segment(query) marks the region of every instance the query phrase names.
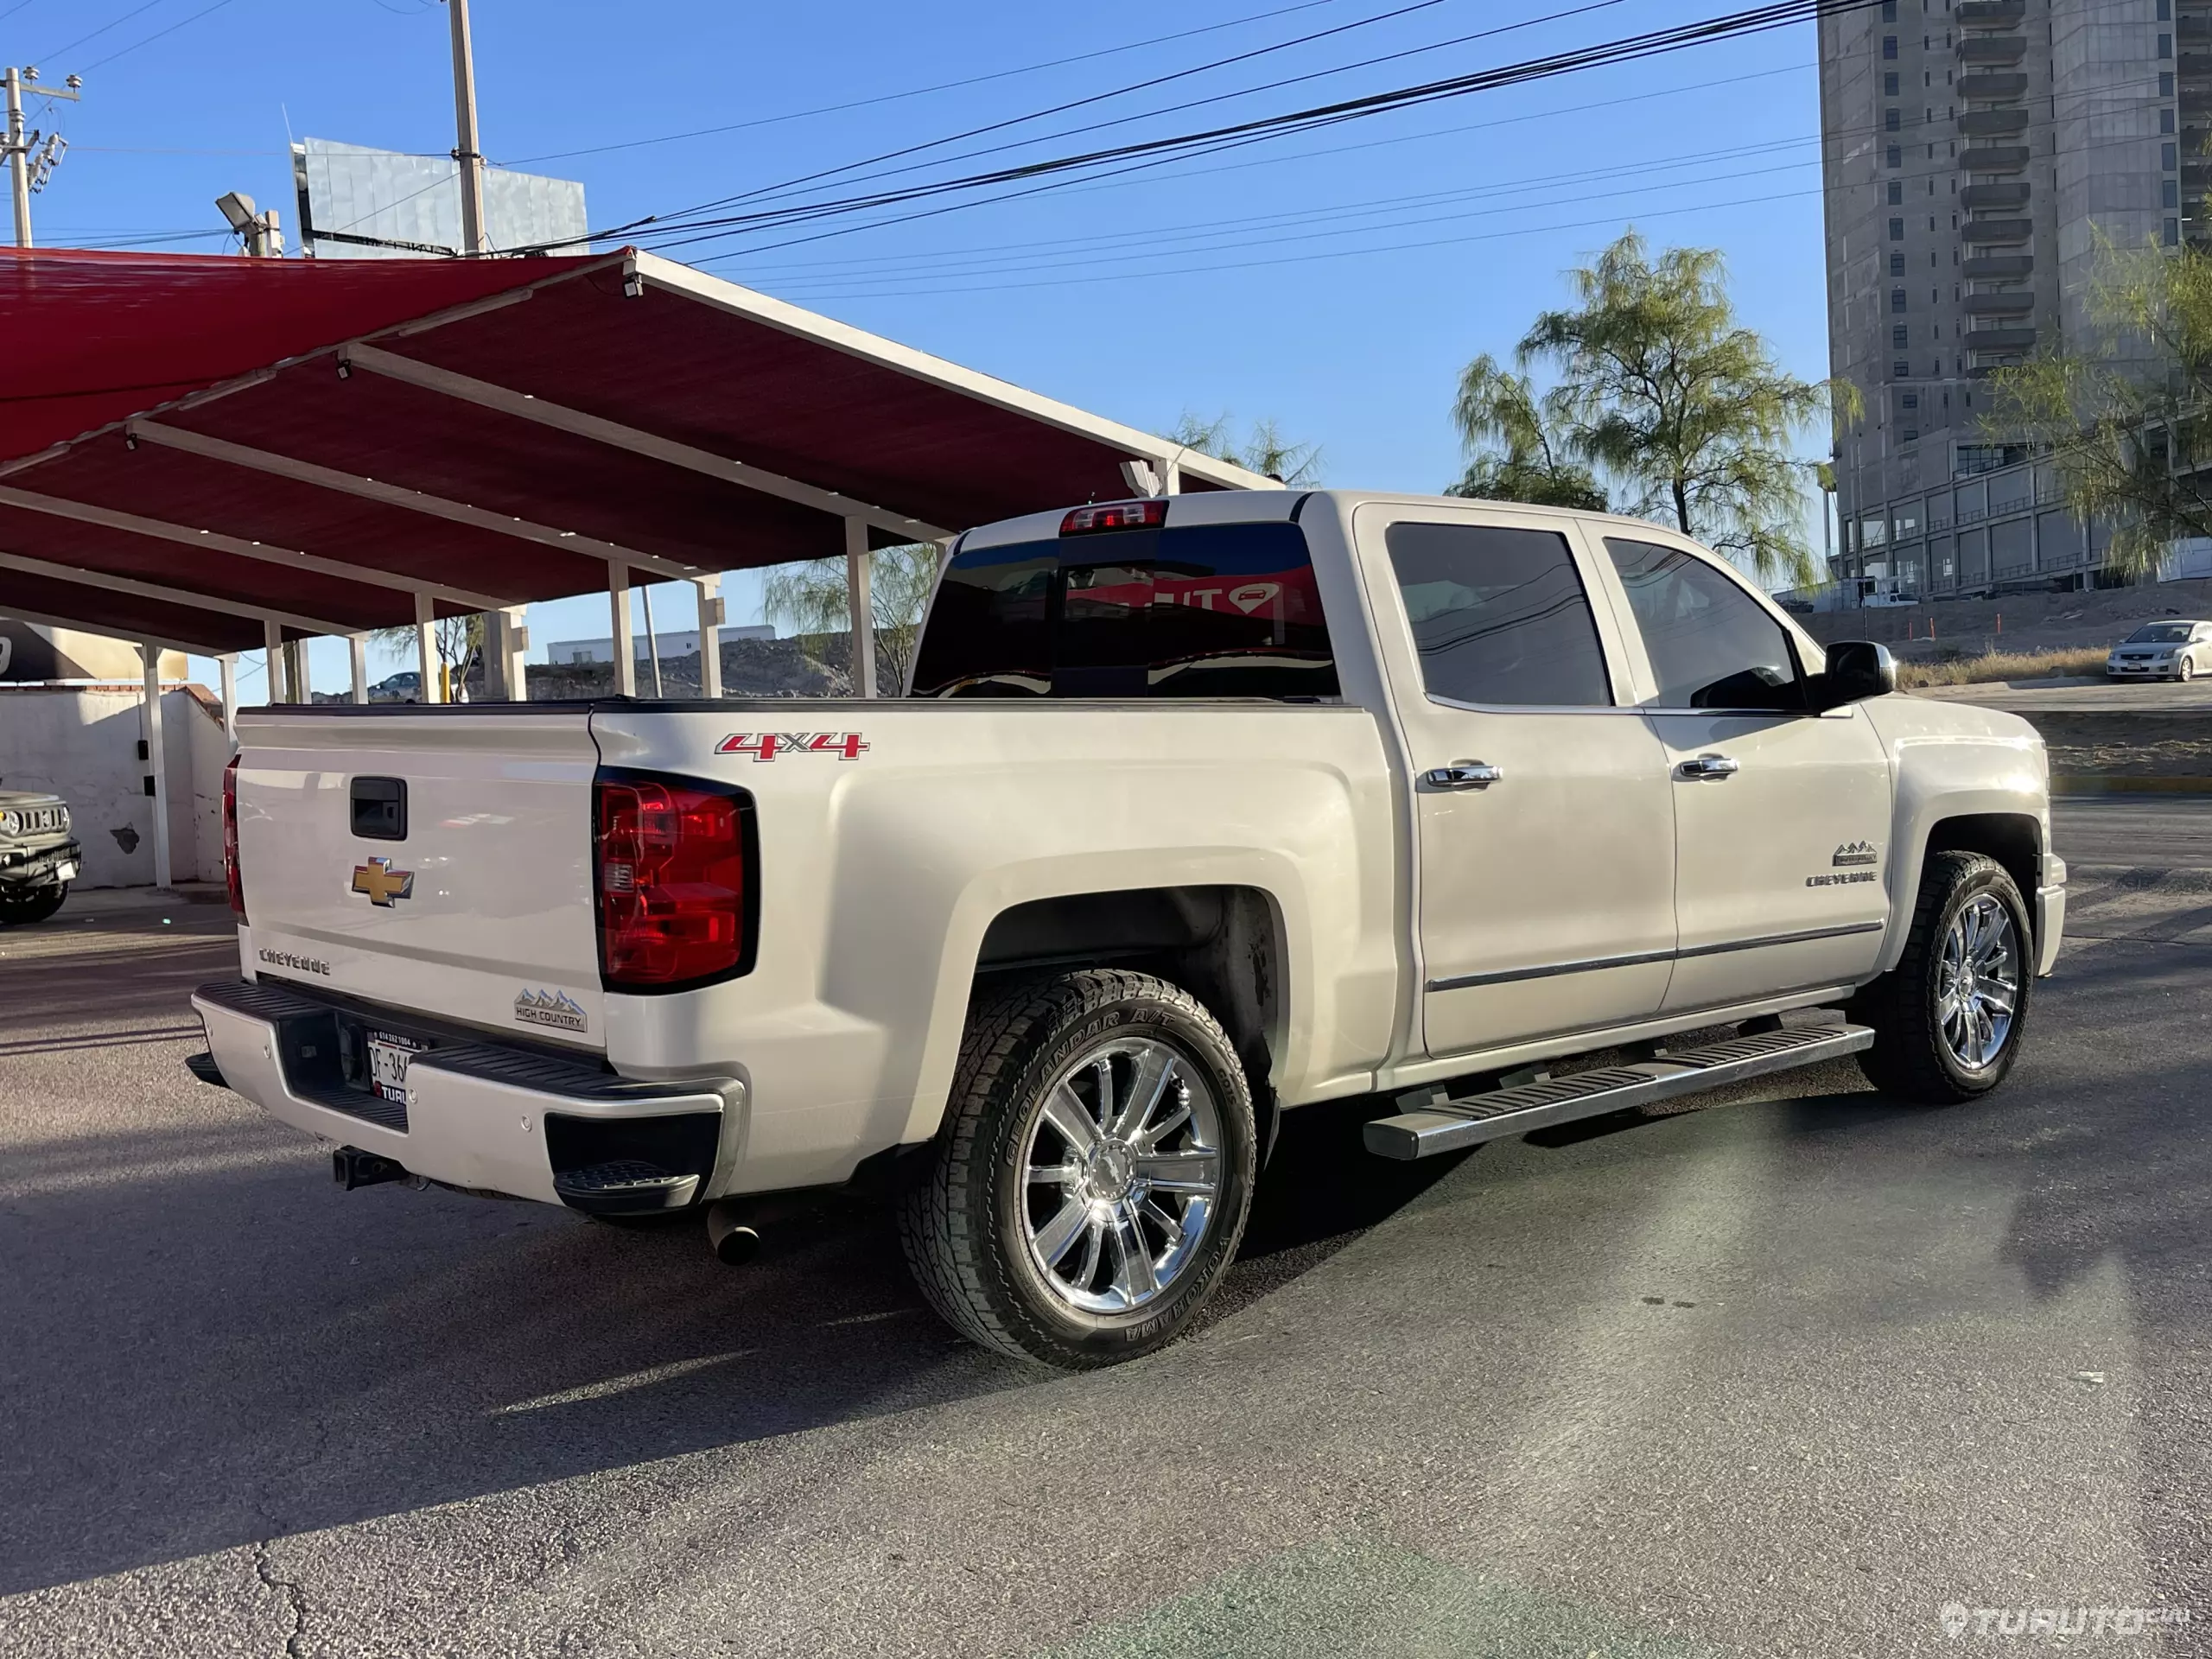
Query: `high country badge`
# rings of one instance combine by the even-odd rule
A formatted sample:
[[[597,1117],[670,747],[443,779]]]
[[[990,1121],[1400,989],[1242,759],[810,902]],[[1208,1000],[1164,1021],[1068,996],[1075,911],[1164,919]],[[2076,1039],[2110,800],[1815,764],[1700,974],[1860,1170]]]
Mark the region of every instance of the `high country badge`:
[[[525,989],[518,995],[513,1006],[514,1016],[518,1021],[582,1033],[588,1028],[586,1010],[565,992]]]

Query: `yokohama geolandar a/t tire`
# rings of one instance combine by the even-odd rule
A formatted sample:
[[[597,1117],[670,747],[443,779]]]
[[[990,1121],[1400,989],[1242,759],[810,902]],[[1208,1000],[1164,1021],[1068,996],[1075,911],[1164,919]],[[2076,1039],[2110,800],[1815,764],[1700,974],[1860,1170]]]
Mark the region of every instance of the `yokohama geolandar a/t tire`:
[[[1875,1044],[1858,1057],[1866,1076],[1882,1091],[1912,1102],[1941,1105],[1971,1099],[1995,1089],[2010,1071],[2024,1036],[2032,993],[2035,947],[2029,914],[2018,887],[2004,868],[1986,855],[1955,851],[1929,854],[1926,861],[1904,953],[1896,968],[1864,989],[1852,1003],[1848,1016],[1876,1031]]]
[[[1147,974],[1091,969],[1033,981],[980,1002],[971,1014],[933,1165],[901,1209],[901,1236],[912,1272],[933,1307],[965,1336],[1009,1354],[1066,1368],[1091,1368],[1142,1355],[1169,1343],[1200,1310],[1232,1259],[1246,1219],[1255,1170],[1255,1116],[1247,1080],[1230,1040],[1210,1013],[1189,993]]]

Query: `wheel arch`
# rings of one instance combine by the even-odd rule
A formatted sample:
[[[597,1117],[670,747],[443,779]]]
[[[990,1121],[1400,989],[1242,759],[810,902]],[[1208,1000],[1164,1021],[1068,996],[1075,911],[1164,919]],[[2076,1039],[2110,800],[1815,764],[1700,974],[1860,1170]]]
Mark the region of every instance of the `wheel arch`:
[[[2021,893],[2033,925],[2045,843],[2045,823],[2035,811],[1990,802],[1984,810],[1953,812],[1932,819],[1920,836],[1907,846],[1908,858],[1900,861],[1897,886],[1891,895],[1893,921],[1881,965],[1884,970],[1894,968],[1905,946],[1927,860],[1931,855],[1952,851],[1977,853],[1992,858],[2005,869]]]
[[[1923,866],[1928,855],[1948,851],[1979,853],[1993,859],[2006,869],[2024,898],[2031,903],[2038,886],[2043,851],[2043,827],[2036,817],[2030,813],[1997,811],[1962,814],[1940,819],[1931,825],[1923,848]]]
[[[1244,1067],[1253,1097],[1262,1156],[1271,1145],[1278,1111],[1275,1083],[1286,1055],[1292,991],[1287,982],[1287,940],[1283,909],[1273,892],[1249,884],[1201,884],[1063,893],[1010,905],[992,918],[976,952],[974,995],[1011,976],[1065,968],[1116,965],[1141,968],[1195,995],[1222,1025]]]

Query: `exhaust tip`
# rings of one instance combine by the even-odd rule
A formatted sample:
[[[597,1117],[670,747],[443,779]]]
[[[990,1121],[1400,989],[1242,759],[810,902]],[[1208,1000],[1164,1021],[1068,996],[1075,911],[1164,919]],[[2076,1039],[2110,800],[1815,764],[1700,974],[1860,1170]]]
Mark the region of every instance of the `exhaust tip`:
[[[717,1258],[726,1265],[741,1266],[753,1260],[758,1253],[761,1243],[759,1232],[743,1221],[744,1210],[726,1200],[710,1205],[707,1213],[707,1228],[709,1244]]]
[[[349,1191],[371,1185],[410,1179],[410,1173],[398,1162],[355,1147],[346,1147],[333,1150],[334,1180],[344,1189]]]
[[[739,1266],[747,1263],[757,1255],[761,1242],[759,1233],[748,1226],[736,1226],[729,1229],[714,1242],[715,1253],[719,1260],[726,1265]]]

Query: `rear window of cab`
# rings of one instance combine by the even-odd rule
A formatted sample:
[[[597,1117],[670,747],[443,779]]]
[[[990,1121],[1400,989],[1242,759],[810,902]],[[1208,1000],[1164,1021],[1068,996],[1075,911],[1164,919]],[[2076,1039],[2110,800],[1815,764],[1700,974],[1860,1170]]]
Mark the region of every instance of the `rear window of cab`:
[[[935,596],[916,661],[911,695],[925,697],[1332,697],[1339,689],[1304,533],[1293,523],[1272,522],[1128,530],[963,551],[950,563]]]

